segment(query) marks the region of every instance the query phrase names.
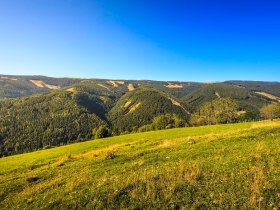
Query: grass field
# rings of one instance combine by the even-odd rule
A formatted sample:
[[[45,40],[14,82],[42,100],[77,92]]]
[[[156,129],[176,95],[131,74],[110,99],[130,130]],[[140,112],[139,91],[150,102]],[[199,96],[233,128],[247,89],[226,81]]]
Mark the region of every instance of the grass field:
[[[0,159],[0,209],[280,209],[280,120],[251,123],[247,123],[176,129],[133,134],[79,143]]]

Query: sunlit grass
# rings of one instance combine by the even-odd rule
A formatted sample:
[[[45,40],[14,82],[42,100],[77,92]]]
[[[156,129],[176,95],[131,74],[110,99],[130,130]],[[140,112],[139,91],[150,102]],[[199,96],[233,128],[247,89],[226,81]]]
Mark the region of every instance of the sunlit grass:
[[[176,209],[184,207],[186,209],[206,209],[210,208],[233,209],[276,209],[280,207],[280,121],[265,121],[261,122],[176,129],[127,135],[97,140],[59,147],[26,154],[12,156],[0,159],[0,209],[117,209],[121,208],[156,209]]]

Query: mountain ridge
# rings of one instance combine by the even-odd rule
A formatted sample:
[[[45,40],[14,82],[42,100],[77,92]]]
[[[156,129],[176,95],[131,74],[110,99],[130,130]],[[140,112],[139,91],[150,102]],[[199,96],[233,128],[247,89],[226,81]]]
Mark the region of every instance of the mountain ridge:
[[[141,127],[150,125],[157,116],[169,115],[184,121],[189,127],[191,124],[190,119],[192,115],[196,113],[203,104],[222,98],[229,98],[236,101],[240,117],[237,121],[261,120],[260,109],[269,104],[277,103],[280,96],[280,82],[231,81],[206,84],[193,82],[138,80],[87,79],[82,80],[73,78],[56,78],[37,76],[10,76],[0,75],[0,120],[0,156],[31,151],[50,146],[58,146],[64,144],[92,139],[97,129],[102,126],[108,127],[116,135],[129,132],[138,132]]]

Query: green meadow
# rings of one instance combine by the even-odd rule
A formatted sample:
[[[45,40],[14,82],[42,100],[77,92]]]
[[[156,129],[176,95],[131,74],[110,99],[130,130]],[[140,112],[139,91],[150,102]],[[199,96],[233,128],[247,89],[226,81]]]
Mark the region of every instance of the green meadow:
[[[38,151],[30,153],[0,158],[0,209],[122,209],[280,209],[280,120],[258,122],[185,128],[183,128],[132,134],[85,142]]]

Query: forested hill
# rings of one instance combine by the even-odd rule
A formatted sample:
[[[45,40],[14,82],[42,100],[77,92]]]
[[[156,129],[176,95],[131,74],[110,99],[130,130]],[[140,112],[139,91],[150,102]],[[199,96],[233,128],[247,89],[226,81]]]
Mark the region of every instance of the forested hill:
[[[0,98],[14,98],[31,95],[39,93],[49,92],[54,90],[61,89],[81,83],[87,82],[91,82],[104,88],[109,89],[121,89],[124,93],[135,89],[141,86],[146,86],[154,88],[161,91],[166,92],[179,98],[183,97],[188,98],[187,95],[194,93],[204,87],[210,88],[213,93],[219,93],[210,86],[222,87],[223,89],[227,88],[227,90],[218,90],[218,91],[227,93],[228,92],[237,90],[237,93],[242,92],[235,88],[243,89],[249,93],[257,94],[267,99],[280,100],[280,82],[247,81],[229,81],[213,83],[186,82],[170,81],[133,80],[126,80],[94,79],[72,78],[57,78],[42,76],[27,76],[5,75],[0,75]]]
[[[90,82],[94,83],[106,89],[120,89],[125,92],[133,90],[140,86],[150,86],[160,90],[169,92],[176,96],[181,97],[199,88],[204,85],[202,83],[192,82],[169,82],[161,81],[139,80],[117,80],[93,79],[71,78],[56,78],[41,76],[24,76],[2,75],[0,73],[0,98],[15,98],[19,97],[32,95],[38,93],[51,92],[49,91],[60,89],[74,85],[79,83]]]
[[[40,93],[48,92],[53,90],[65,87],[70,86],[77,83],[81,81],[81,79],[60,78],[56,78],[41,76],[23,76],[1,75],[0,73],[0,98],[14,98],[31,95],[33,94]]]
[[[225,98],[224,103],[235,104],[230,109],[234,118],[229,120],[232,122],[246,121],[264,118],[260,111],[269,104],[276,104],[280,99],[280,83],[232,81],[219,83],[174,82],[139,80],[116,80],[94,79],[54,78],[38,76],[10,76],[0,75],[0,113],[0,156],[32,151],[43,148],[112,135],[117,135],[125,133],[159,129],[207,124],[201,107],[212,107],[217,104],[221,107],[226,107],[221,103],[206,104]],[[210,123],[229,122],[224,118],[226,116],[217,107],[218,112],[211,117],[220,119],[213,119]],[[271,114],[270,107],[267,112]],[[271,115],[265,115],[271,118]]]

